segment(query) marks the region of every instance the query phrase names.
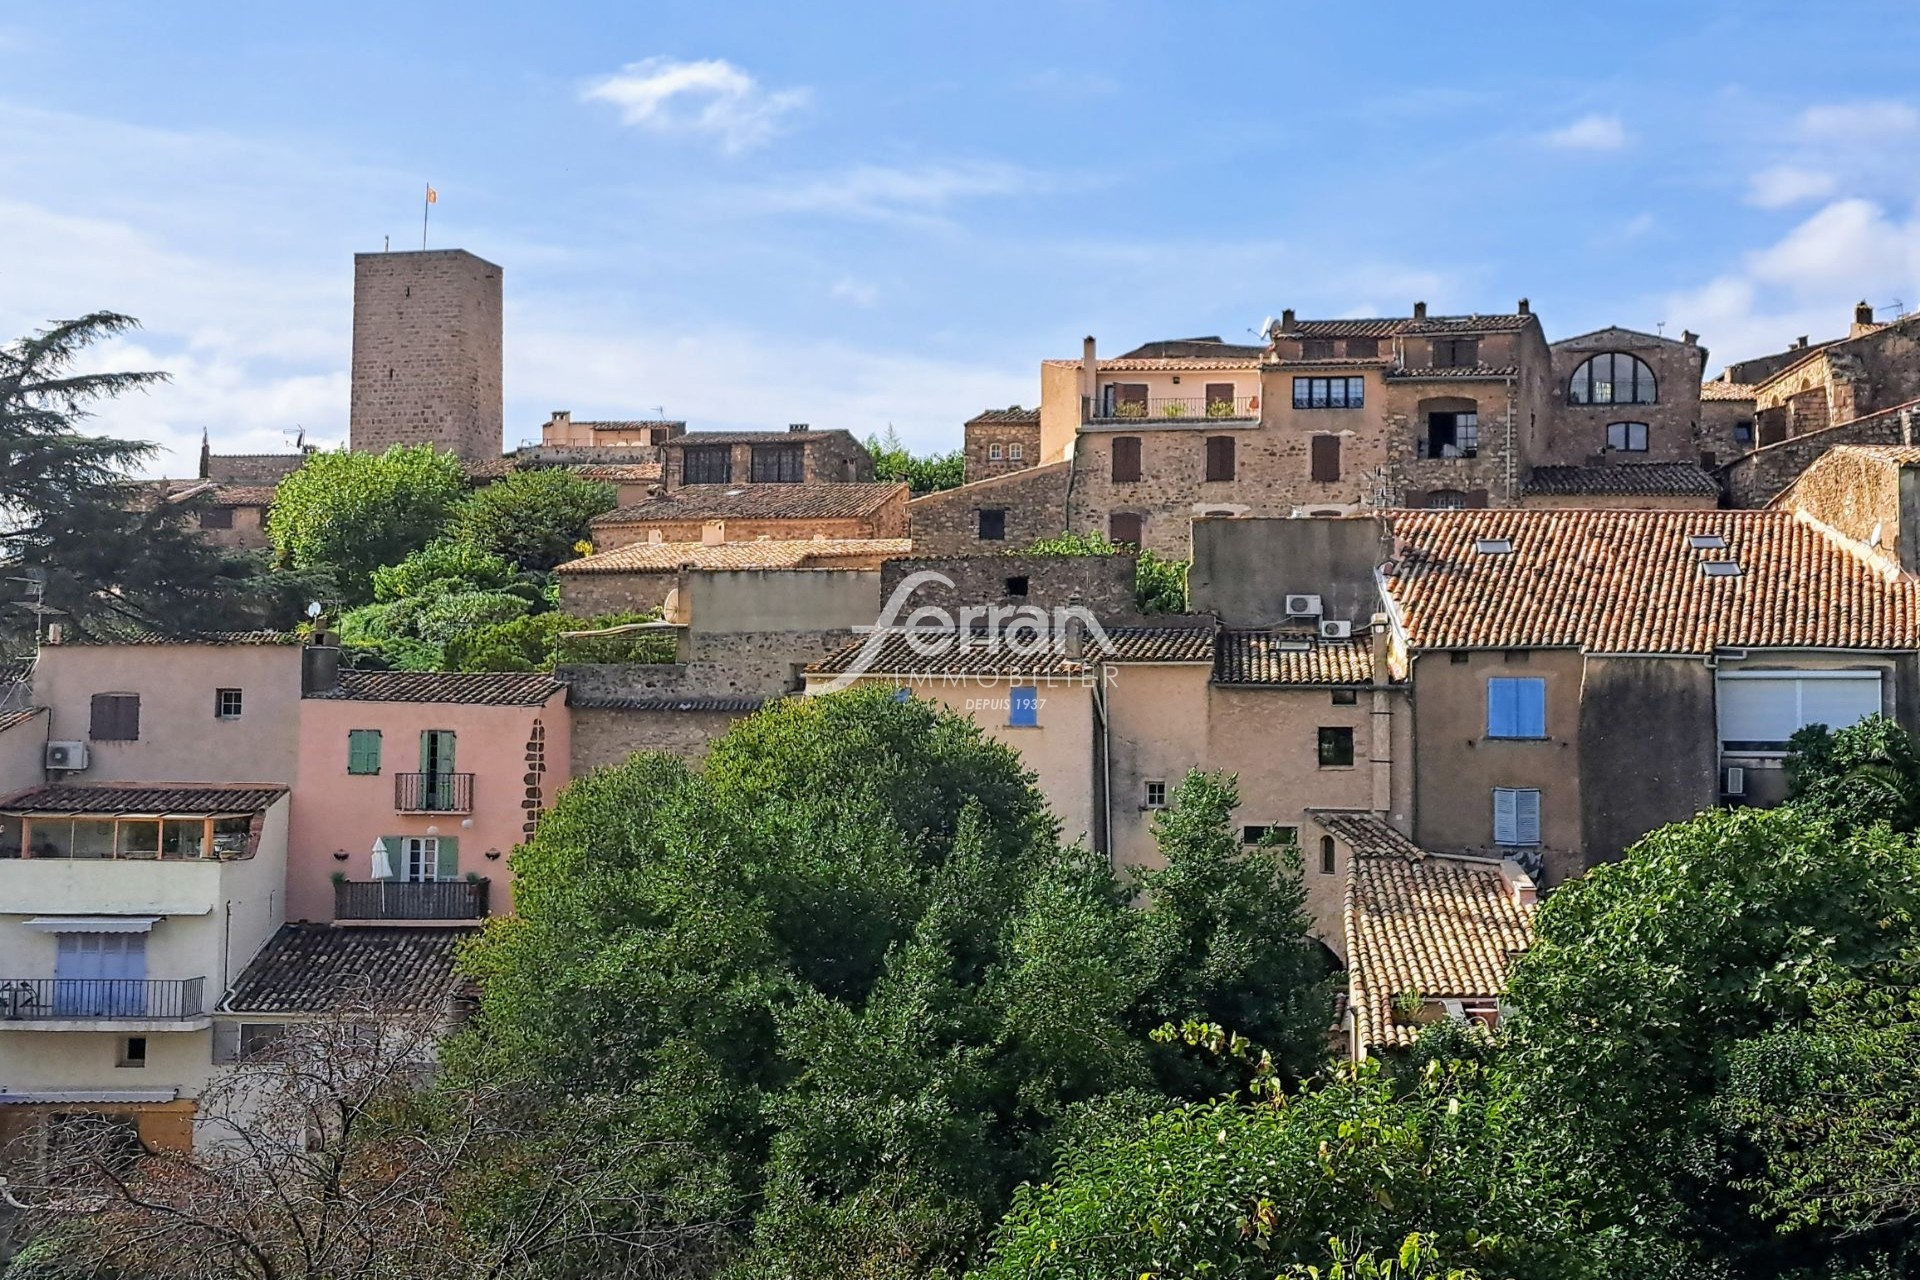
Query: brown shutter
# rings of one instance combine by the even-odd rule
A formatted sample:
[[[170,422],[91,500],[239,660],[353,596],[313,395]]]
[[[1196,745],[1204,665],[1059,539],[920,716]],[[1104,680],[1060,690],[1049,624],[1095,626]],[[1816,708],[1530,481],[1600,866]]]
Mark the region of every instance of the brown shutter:
[[[1231,383],[1208,383],[1205,388],[1206,407],[1211,411],[1215,405],[1225,405],[1230,412],[1235,402],[1235,385]]]
[[[1109,537],[1111,542],[1139,547],[1142,537],[1143,522],[1141,515],[1130,513],[1112,513],[1109,519]]]
[[[1112,444],[1112,479],[1116,482],[1137,482],[1142,478],[1141,441],[1136,437],[1115,437]]]
[[[1235,477],[1235,439],[1230,436],[1217,436],[1206,439],[1206,481],[1232,481]]]
[[[1467,492],[1464,505],[1468,508],[1485,508],[1489,506],[1488,491],[1484,489],[1475,489]]]
[[[1311,437],[1311,480],[1318,482],[1334,482],[1339,480],[1341,471],[1340,437],[1336,435],[1322,434]]]

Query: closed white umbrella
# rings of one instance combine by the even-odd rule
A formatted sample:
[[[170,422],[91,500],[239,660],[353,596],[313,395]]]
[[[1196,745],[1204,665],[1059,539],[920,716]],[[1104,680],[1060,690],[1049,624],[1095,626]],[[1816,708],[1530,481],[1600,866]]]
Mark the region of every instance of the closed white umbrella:
[[[394,874],[388,850],[383,840],[376,839],[371,848],[371,860],[372,878],[376,880],[392,880]]]

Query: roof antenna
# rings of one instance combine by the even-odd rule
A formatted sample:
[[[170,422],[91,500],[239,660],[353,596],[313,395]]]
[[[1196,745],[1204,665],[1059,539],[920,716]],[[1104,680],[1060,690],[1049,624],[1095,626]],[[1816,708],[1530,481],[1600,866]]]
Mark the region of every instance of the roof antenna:
[[[1656,331],[1659,336],[1664,336],[1664,321],[1656,322]]]

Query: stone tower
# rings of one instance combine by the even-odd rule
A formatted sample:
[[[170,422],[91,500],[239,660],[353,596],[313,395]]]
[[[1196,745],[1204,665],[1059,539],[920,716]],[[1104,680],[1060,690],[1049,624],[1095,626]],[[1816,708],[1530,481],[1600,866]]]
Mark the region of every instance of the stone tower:
[[[431,444],[470,463],[499,458],[502,452],[502,268],[461,249],[356,254],[349,431],[353,450],[378,452],[396,444]]]

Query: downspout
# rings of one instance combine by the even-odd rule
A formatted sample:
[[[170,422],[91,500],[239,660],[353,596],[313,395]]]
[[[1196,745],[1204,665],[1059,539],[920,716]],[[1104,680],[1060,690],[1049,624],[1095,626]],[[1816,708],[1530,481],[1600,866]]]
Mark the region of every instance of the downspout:
[[[1097,668],[1099,673],[1093,692],[1093,704],[1097,721],[1099,752],[1101,802],[1100,823],[1100,851],[1107,857],[1110,869],[1114,869],[1114,853],[1111,839],[1113,799],[1111,785],[1111,756],[1108,706],[1105,695],[1105,683],[1109,666],[1102,662]]]
[[[1517,479],[1514,446],[1514,398],[1518,385],[1518,377],[1511,377],[1507,379],[1509,389],[1506,410],[1505,432],[1506,444],[1504,463],[1506,498],[1510,504],[1514,499]]]

